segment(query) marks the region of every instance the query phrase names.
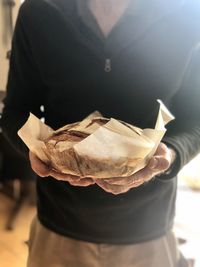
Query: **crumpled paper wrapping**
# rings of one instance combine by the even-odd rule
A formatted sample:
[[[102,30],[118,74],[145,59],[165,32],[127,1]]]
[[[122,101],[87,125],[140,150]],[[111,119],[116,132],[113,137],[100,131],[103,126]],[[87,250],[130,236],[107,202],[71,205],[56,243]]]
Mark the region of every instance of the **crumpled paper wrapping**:
[[[80,122],[67,125],[55,131],[45,124],[31,113],[27,121],[24,125],[17,133],[30,150],[34,153],[44,162],[51,165],[56,171],[72,175],[76,175],[82,177],[100,178],[123,177],[128,177],[144,167],[155,152],[160,142],[166,131],[165,125],[174,118],[161,101],[158,100],[160,106],[155,127],[154,129],[140,129],[134,126],[112,118],[110,119],[103,118],[100,113],[95,112]],[[64,140],[59,142],[51,138],[55,136],[64,131],[84,134],[86,137],[80,141],[65,142]]]

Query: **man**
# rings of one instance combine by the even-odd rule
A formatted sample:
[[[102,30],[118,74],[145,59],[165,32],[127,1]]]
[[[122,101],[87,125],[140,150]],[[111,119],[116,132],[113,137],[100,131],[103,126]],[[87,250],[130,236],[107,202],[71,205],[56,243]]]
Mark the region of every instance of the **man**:
[[[37,181],[38,203],[37,217],[33,221],[30,234],[28,267],[63,266],[77,267],[102,266],[125,267],[170,267],[181,266],[180,256],[176,247],[176,241],[171,231],[175,209],[177,174],[180,169],[200,151],[199,90],[199,77],[200,57],[198,44],[199,40],[199,4],[194,1],[134,0],[92,0],[88,1],[62,0],[26,0],[20,10],[14,36],[5,104],[2,120],[4,133],[15,146],[29,158],[32,167],[39,176]],[[56,129],[68,123],[79,121],[95,110],[99,110],[104,116],[117,118],[142,128],[153,127],[157,110],[156,98],[162,99],[176,117],[175,121],[171,122],[166,135],[147,167],[127,179],[118,178],[99,180],[63,175],[47,166],[25,148],[17,136],[17,131],[27,119],[30,111],[38,116],[45,116],[46,124]],[[39,112],[42,104],[44,108],[44,113]]]

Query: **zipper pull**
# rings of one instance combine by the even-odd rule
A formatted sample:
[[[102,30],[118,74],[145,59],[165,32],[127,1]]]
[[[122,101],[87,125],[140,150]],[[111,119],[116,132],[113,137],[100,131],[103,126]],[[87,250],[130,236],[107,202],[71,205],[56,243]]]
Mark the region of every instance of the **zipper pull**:
[[[105,72],[110,72],[112,70],[111,65],[111,59],[106,59],[105,62],[105,67],[104,68]]]

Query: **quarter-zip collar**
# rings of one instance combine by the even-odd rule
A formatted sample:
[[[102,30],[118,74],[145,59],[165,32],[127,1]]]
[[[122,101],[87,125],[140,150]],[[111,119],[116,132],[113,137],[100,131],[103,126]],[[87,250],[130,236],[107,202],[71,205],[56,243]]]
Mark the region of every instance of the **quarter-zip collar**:
[[[104,37],[99,40],[99,43],[101,40],[101,51],[103,51],[105,58],[105,71],[110,72],[115,63],[115,60],[118,60],[120,56],[126,48],[130,46],[134,46],[141,38],[147,34],[152,27],[161,21],[175,11],[180,8],[183,2],[177,1],[170,1],[148,0],[150,1],[142,0],[134,0],[123,16],[116,25],[106,39]],[[97,42],[93,44],[98,48]]]
[[[137,13],[135,9],[128,9],[125,16],[122,17],[120,21],[113,29],[107,38],[106,42],[102,42],[101,38],[95,38],[93,33],[91,29],[84,30],[84,26],[80,20],[80,15],[77,9],[76,1],[72,0],[45,0],[55,6],[56,5],[62,11],[63,17],[67,24],[67,27],[70,27],[76,37],[80,42],[91,50],[101,62],[105,62],[104,69],[108,70],[108,61],[111,67],[112,62],[128,47],[141,39],[152,27],[158,23],[164,18],[182,7],[187,0],[167,0],[169,1],[161,0],[132,0],[132,6],[137,3]]]

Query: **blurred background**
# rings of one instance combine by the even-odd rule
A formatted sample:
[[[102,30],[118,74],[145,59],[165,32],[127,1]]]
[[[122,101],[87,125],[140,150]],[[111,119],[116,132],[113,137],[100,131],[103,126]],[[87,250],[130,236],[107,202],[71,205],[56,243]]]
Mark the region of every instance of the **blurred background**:
[[[27,165],[23,158],[17,153],[3,137],[0,129],[0,267],[25,267],[28,249],[27,244],[30,223],[36,211],[35,206],[36,199],[35,192],[35,175]],[[179,177],[177,200],[177,208],[174,229],[178,238],[181,250],[190,263],[191,267],[200,267],[200,214],[199,210],[200,202],[200,154],[180,172]],[[18,10],[22,1],[20,0],[0,0],[0,118],[3,106],[2,100],[5,96],[5,92],[9,62],[10,50],[13,31]]]

